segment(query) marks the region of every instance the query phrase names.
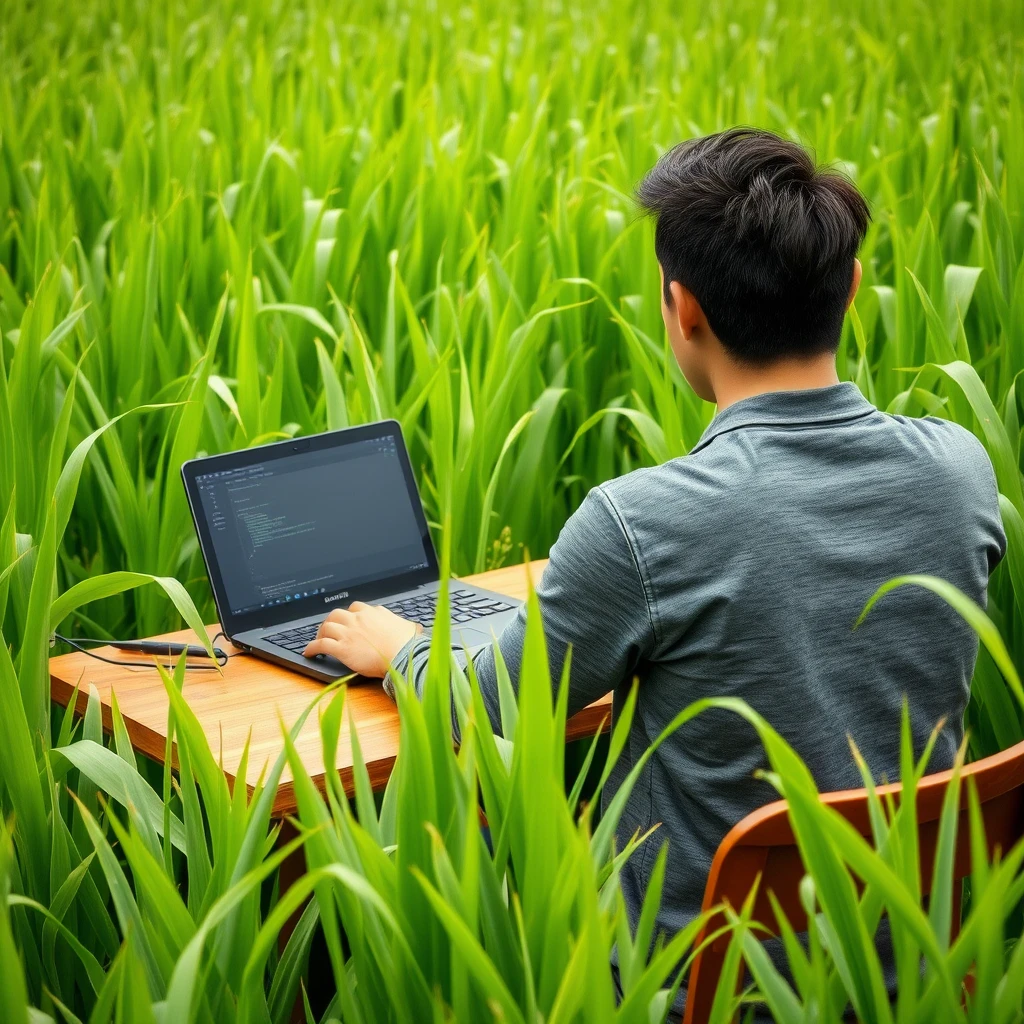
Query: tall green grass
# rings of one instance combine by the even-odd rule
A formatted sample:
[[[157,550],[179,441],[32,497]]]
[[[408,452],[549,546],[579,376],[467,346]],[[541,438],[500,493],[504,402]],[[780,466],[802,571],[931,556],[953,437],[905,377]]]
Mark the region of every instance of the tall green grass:
[[[81,737],[65,715],[57,745],[44,754],[39,788],[49,803],[50,829],[30,836],[20,819],[0,827],[0,1004],[5,1022],[286,1022],[299,998],[307,1021],[661,1022],[698,948],[703,917],[672,937],[652,934],[667,860],[662,846],[635,930],[631,929],[617,879],[622,861],[655,835],[633,835],[620,850],[614,841],[619,815],[653,748],[635,765],[597,822],[592,808],[627,740],[636,691],[617,720],[591,802],[579,801],[599,743],[595,737],[577,779],[564,778],[567,679],[551,680],[537,605],[532,598],[517,701],[503,672],[502,735],[494,734],[475,680],[454,668],[444,627],[435,636],[422,703],[398,682],[402,732],[398,761],[378,807],[352,726],[354,798],[347,797],[333,768],[343,725],[344,687],[328,687],[284,737],[284,749],[250,797],[242,786],[232,793],[182,690],[184,662],[173,677],[161,669],[180,769],[175,778],[166,758],[160,799],[140,774],[116,706],[110,746],[104,746],[96,698],[90,699]],[[897,807],[874,794],[869,767],[861,765],[870,794],[873,843],[862,838],[819,798],[809,771],[772,726],[740,701],[701,700],[680,711],[656,742],[710,707],[730,709],[757,728],[772,767],[768,777],[788,801],[797,842],[809,872],[800,889],[810,922],[806,950],[779,912],[791,978],[781,973],[760,947],[763,930],[751,916],[753,893],[743,908],[724,907],[732,940],[710,1020],[727,1024],[736,1012],[765,1005],[780,1022],[838,1022],[851,1006],[859,1020],[1015,1024],[1024,1019],[1024,943],[1014,911],[1024,897],[1024,842],[990,857],[974,789],[966,789],[972,862],[971,901],[955,940],[949,928],[961,915],[951,880],[962,802],[958,760],[943,809],[933,865],[922,865],[916,837],[914,790],[926,770],[930,748],[914,763],[909,722],[904,721],[903,796]],[[907,580],[937,590],[973,623],[1017,696],[1022,684],[990,619],[940,580]],[[291,741],[308,714],[320,712],[327,792],[317,791]],[[314,1015],[307,995],[310,949],[318,927],[325,935],[334,994]],[[292,768],[299,813],[287,843],[269,817],[284,763]],[[892,1005],[873,938],[884,914],[890,923],[899,987]],[[296,852],[305,855],[307,872],[282,894],[276,871]],[[453,686],[462,727],[459,751],[449,742]],[[932,869],[933,897],[923,906],[919,881],[924,867]],[[608,962],[616,949],[623,996],[617,1000]],[[748,965],[754,984],[735,994],[740,963]],[[490,827],[490,844],[479,827],[482,810]],[[49,830],[49,865],[41,859]]]
[[[662,151],[680,138],[746,121],[797,137],[849,171],[871,200],[874,217],[862,254],[866,277],[840,347],[839,371],[884,410],[951,417],[979,434],[996,466],[1010,553],[993,578],[988,612],[1007,649],[982,646],[968,719],[973,756],[1024,737],[1024,714],[1003,674],[1024,662],[1024,488],[1021,477],[1024,343],[1024,9],[1019,3],[883,0],[665,5],[644,0],[319,3],[89,0],[77,5],[10,0],[0,19],[0,361],[0,803],[0,1019],[24,1020],[26,1000],[58,1020],[284,1020],[319,916],[345,1020],[485,1015],[496,1005],[507,1019],[604,1019],[614,1012],[602,966],[617,941],[628,997],[621,1019],[658,1017],[692,935],[648,955],[647,936],[623,933],[607,817],[595,826],[562,776],[559,710],[539,668],[507,742],[480,731],[454,755],[438,716],[448,676],[438,667],[424,708],[403,697],[404,760],[379,814],[361,785],[356,823],[339,792],[304,793],[300,815],[316,898],[280,956],[273,940],[284,913],[268,833],[273,774],[252,801],[231,794],[168,680],[182,767],[179,778],[134,759],[118,714],[106,749],[96,701],[80,724],[49,709],[46,664],[50,629],[123,637],[212,620],[213,608],[177,473],[184,458],[391,415],[401,420],[432,525],[458,573],[544,553],[591,484],[688,451],[714,412],[686,389],[664,343],[650,227],[634,215],[630,188]],[[789,995],[757,958],[741,914],[736,939],[770,1003],[824,1021],[848,998],[865,1020],[890,1020],[876,990],[868,935],[883,891],[905,911],[904,966],[924,954],[929,968],[894,1019],[965,1019],[950,995],[974,957],[984,998],[969,1004],[966,1020],[1018,1019],[1021,945],[1002,956],[1003,910],[1021,895],[1011,855],[976,878],[977,924],[947,950],[938,919],[923,930],[909,862],[887,838],[911,827],[878,817],[877,855],[834,838],[830,864],[887,882],[869,901],[827,903],[812,867],[822,924]],[[764,732],[786,795],[810,793],[796,763]],[[474,824],[478,786],[498,847],[484,851]],[[341,696],[330,698],[321,722],[329,752],[340,722]],[[808,818],[823,837],[838,826]]]

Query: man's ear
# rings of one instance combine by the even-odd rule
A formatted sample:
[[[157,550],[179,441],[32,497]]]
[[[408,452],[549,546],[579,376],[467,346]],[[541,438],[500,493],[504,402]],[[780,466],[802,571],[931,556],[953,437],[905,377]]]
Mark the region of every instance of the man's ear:
[[[705,322],[703,312],[698,302],[691,292],[677,281],[671,281],[669,287],[673,300],[673,313],[677,320],[682,336],[688,340]]]
[[[849,309],[853,302],[858,291],[862,278],[862,265],[858,258],[854,258],[852,279],[847,299],[846,308]]]

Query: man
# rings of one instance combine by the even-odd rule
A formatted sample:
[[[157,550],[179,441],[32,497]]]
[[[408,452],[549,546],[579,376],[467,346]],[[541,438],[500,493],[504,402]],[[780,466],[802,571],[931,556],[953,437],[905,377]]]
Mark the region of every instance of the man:
[[[690,454],[595,487],[562,529],[538,590],[554,678],[572,644],[569,714],[613,689],[617,706],[639,677],[636,715],[611,790],[668,721],[695,698],[724,695],[742,698],[771,722],[805,759],[822,791],[860,786],[847,741],[852,736],[876,775],[898,779],[901,701],[907,695],[918,752],[938,720],[946,719],[930,768],[949,768],[960,740],[977,649],[976,635],[940,599],[918,587],[898,590],[855,632],[852,624],[878,585],[901,573],[941,576],[983,605],[989,574],[1006,550],[993,473],[984,449],[969,432],[947,421],[886,416],[836,376],[836,353],[846,310],[856,294],[862,273],[856,254],[870,219],[864,197],[841,175],[818,169],[802,147],[766,132],[742,128],[680,144],[658,163],[639,187],[639,201],[656,219],[655,247],[663,282],[662,313],[675,357],[691,387],[719,410]],[[661,821],[662,829],[622,869],[622,886],[634,923],[661,839],[671,844],[659,926],[670,935],[698,913],[712,854],[730,827],[776,794],[752,775],[766,761],[754,731],[726,712],[714,711],[689,722],[658,750],[635,787],[620,824],[622,837]],[[331,615],[308,652],[324,651],[367,675],[384,676],[390,662],[422,679],[429,643],[411,625],[381,608],[357,606]],[[493,653],[484,647],[471,653],[492,721],[499,721]],[[521,661],[523,614],[500,636],[499,645],[515,681]]]

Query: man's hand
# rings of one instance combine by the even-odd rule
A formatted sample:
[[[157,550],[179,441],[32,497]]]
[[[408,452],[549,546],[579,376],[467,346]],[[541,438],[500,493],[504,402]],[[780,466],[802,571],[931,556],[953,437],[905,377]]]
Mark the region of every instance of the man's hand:
[[[361,675],[374,678],[384,678],[392,661],[407,641],[423,630],[421,625],[402,618],[384,607],[354,601],[348,608],[333,610],[320,626],[317,636],[303,651],[304,656],[311,657],[320,654],[330,655]]]

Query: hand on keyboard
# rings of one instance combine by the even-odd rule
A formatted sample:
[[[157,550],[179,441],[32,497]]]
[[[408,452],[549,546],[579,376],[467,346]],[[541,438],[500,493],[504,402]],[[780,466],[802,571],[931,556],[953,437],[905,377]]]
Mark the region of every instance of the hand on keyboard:
[[[408,597],[379,606],[354,601],[347,609],[335,609],[321,624],[310,623],[267,637],[268,641],[287,650],[309,657],[331,655],[353,670],[369,677],[383,677],[394,657],[411,636],[434,623],[438,596],[435,592]],[[512,606],[495,597],[457,588],[450,592],[451,623],[455,626],[499,612],[510,610]]]
[[[371,678],[383,678],[394,658],[406,643],[424,628],[418,623],[402,618],[387,608],[354,601],[347,609],[335,609],[320,625],[315,638],[301,651],[307,658],[322,654],[330,655],[355,672]]]

